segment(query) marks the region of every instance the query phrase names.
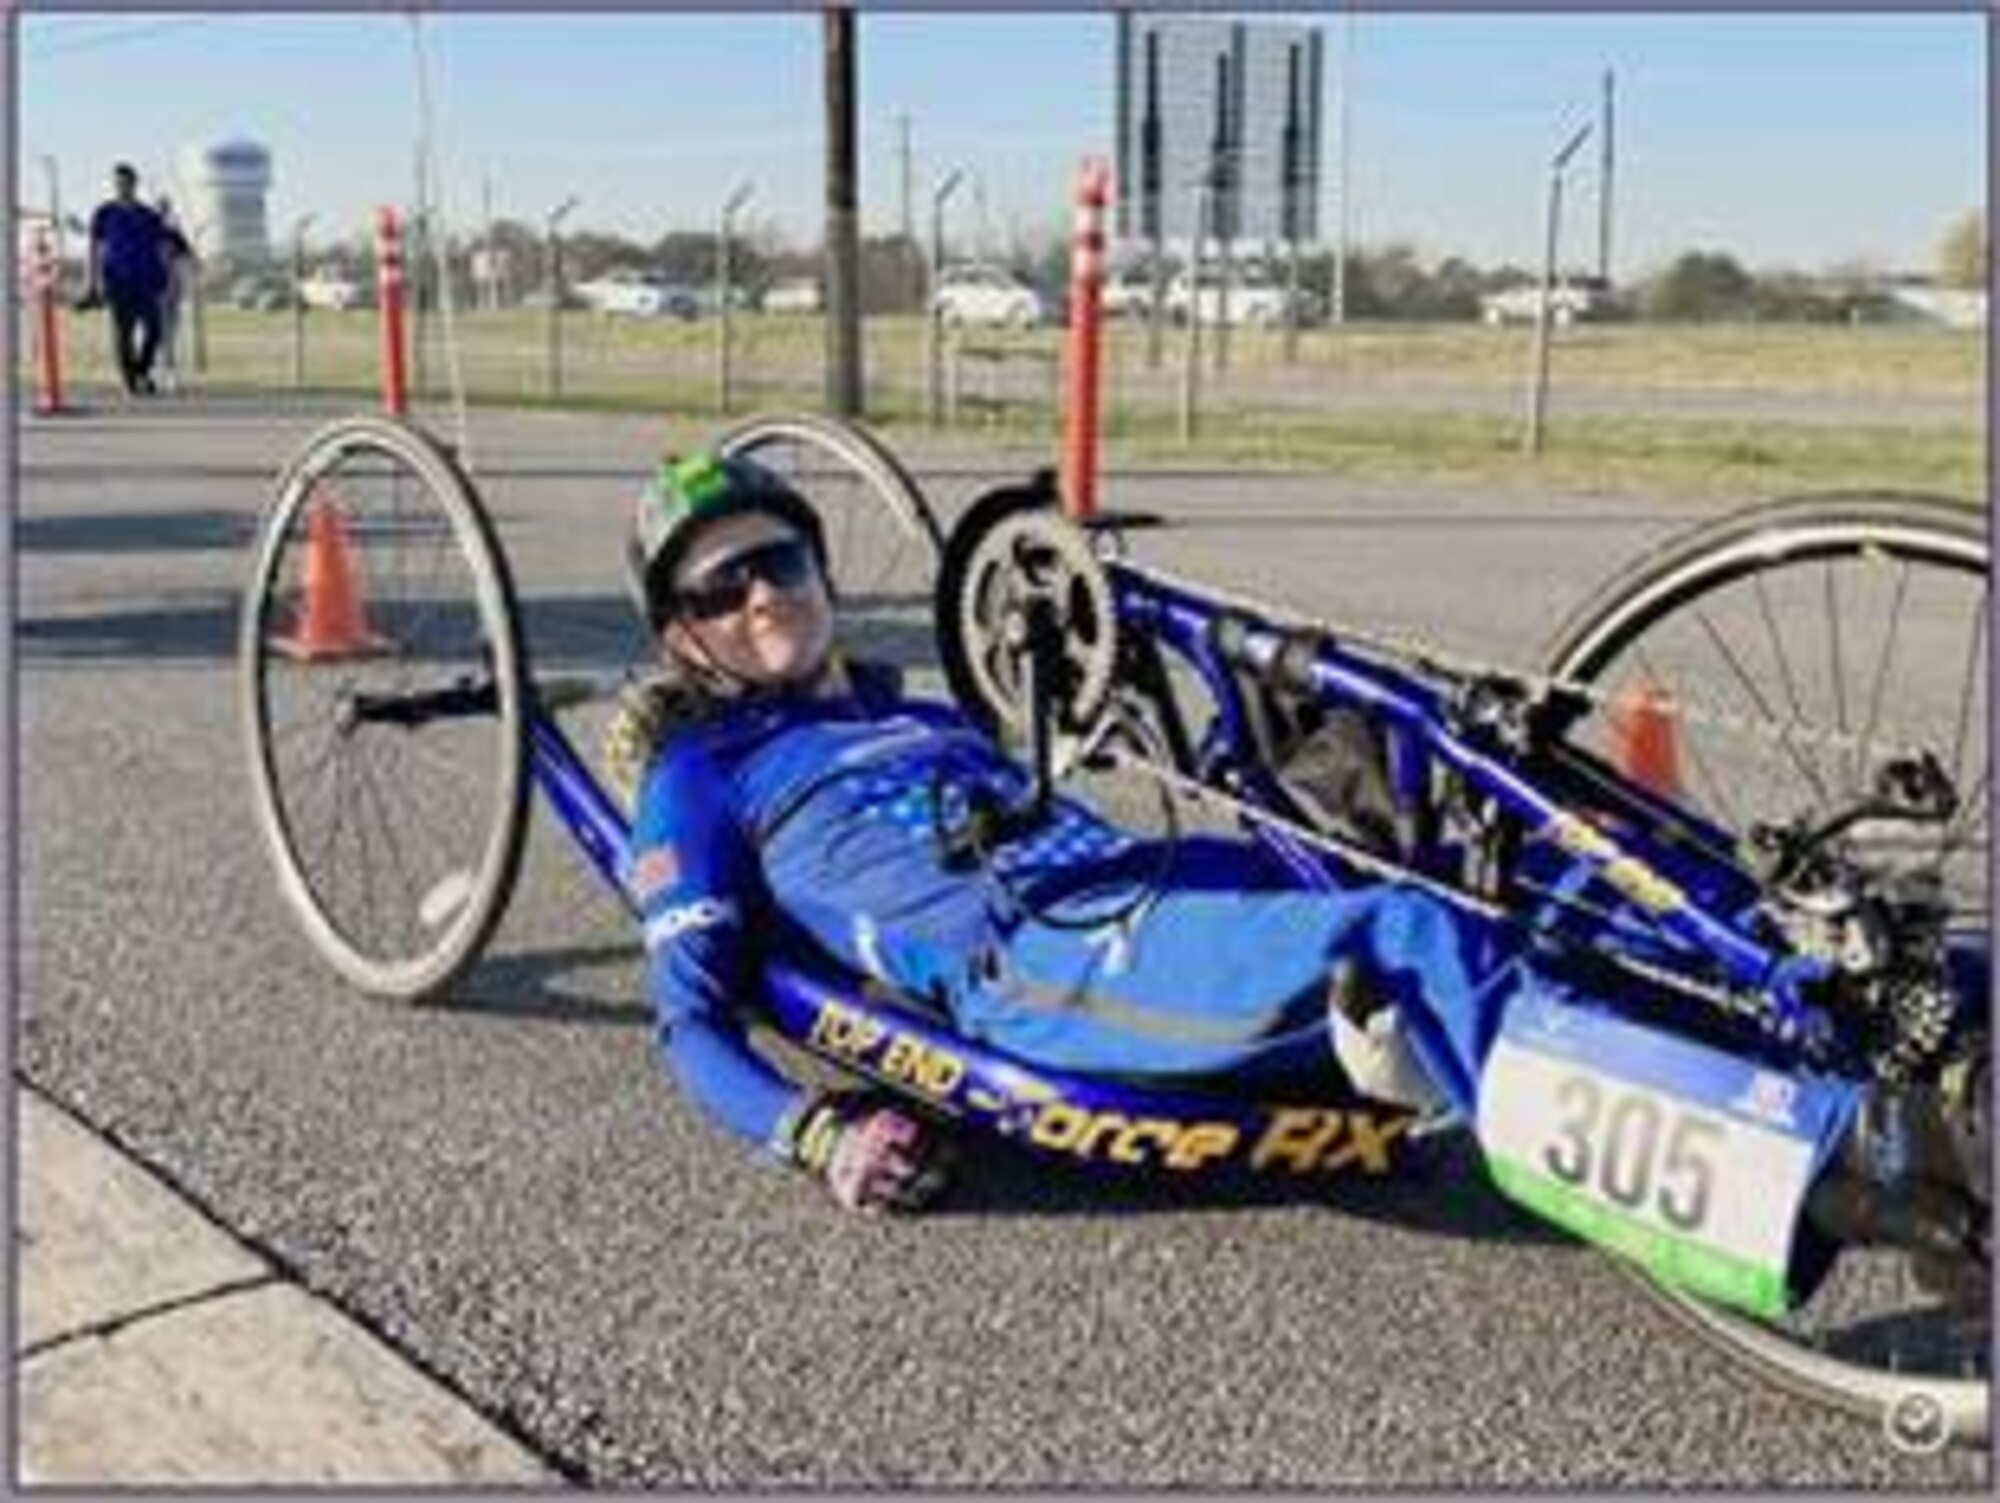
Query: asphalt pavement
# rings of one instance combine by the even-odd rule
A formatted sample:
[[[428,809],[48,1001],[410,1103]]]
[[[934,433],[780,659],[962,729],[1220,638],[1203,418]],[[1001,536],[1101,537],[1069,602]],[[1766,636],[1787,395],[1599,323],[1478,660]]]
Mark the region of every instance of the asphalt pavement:
[[[345,1483],[716,1488],[1983,1487],[1986,1455],[1905,1456],[1871,1427],[1760,1385],[1665,1320],[1601,1259],[1535,1226],[1465,1178],[1244,1198],[1082,1182],[993,1151],[939,1214],[911,1221],[844,1217],[808,1184],[716,1138],[653,1061],[627,921],[538,818],[520,888],[483,966],[447,1003],[403,1009],[357,997],[319,964],[280,906],[246,810],[231,663],[245,549],[272,472],[328,409],[189,398],[26,423],[15,527],[21,823],[17,1033],[17,1463],[23,1482]],[[1504,660],[1523,660],[1591,581],[1695,510],[1608,500],[1365,490],[1326,477],[1112,476],[1104,502],[1170,513],[1147,556],[1196,576]],[[624,495],[663,445],[698,439],[702,422],[478,412],[476,462],[539,634],[565,662],[621,650],[565,623],[616,609],[615,541]],[[1023,457],[913,446],[919,477],[947,513]]]

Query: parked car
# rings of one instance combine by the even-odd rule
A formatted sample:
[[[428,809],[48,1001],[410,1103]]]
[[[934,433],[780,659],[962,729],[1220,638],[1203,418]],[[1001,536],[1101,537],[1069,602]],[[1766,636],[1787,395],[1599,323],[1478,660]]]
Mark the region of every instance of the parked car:
[[[289,277],[273,273],[252,273],[239,276],[230,283],[226,295],[229,305],[236,309],[254,311],[273,311],[291,308],[300,299]]]
[[[1154,276],[1150,267],[1125,267],[1106,275],[1101,292],[1101,309],[1106,318],[1128,317],[1144,319],[1151,315],[1154,305]]]
[[[643,317],[673,317],[690,320],[700,317],[703,298],[697,289],[648,273],[619,270],[576,284],[572,290],[585,306],[604,314]]]
[[[1037,290],[1000,267],[975,263],[946,268],[940,277],[932,305],[945,323],[1026,328],[1047,321],[1051,315],[1045,299]]]
[[[1220,268],[1204,267],[1197,288],[1186,271],[1178,272],[1167,286],[1164,302],[1167,315],[1175,322],[1185,324],[1192,306],[1204,325],[1220,324],[1226,315],[1232,327],[1277,328],[1286,324],[1292,296],[1286,285],[1249,269],[1239,268],[1226,286]],[[1317,297],[1303,288],[1298,292],[1298,321],[1303,325],[1316,322],[1322,313]]]
[[[545,311],[551,306],[552,294],[546,286],[530,289],[520,296],[517,306],[524,310]],[[560,306],[565,309],[582,309],[588,306],[582,298],[578,297],[573,289],[565,288],[561,296]]]
[[[297,291],[299,300],[308,308],[342,311],[368,306],[372,301],[371,290],[365,282],[343,273],[321,268],[300,281]]]
[[[1617,311],[1617,299],[1607,284],[1594,277],[1559,282],[1549,290],[1549,315],[1551,322],[1558,326],[1611,316]],[[1542,288],[1536,283],[1517,286],[1484,296],[1480,301],[1482,321],[1488,325],[1533,322],[1539,317],[1542,303]]]
[[[759,302],[760,311],[770,314],[817,314],[823,310],[823,297],[819,281],[813,278],[793,278],[775,282],[763,295]]]

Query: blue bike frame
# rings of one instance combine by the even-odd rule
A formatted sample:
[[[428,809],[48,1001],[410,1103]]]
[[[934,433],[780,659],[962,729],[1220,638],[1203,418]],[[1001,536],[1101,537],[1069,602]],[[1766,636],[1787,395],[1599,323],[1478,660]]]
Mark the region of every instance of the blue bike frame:
[[[1121,630],[1141,633],[1177,652],[1200,676],[1218,712],[1196,756],[1195,776],[1210,781],[1227,772],[1254,803],[1272,811],[1283,804],[1268,770],[1251,751],[1254,743],[1238,686],[1240,673],[1323,706],[1348,704],[1364,711],[1389,732],[1394,792],[1406,804],[1419,797],[1431,763],[1445,767],[1474,792],[1489,797],[1534,839],[1545,840],[1570,862],[1569,888],[1597,879],[1644,912],[1664,936],[1679,943],[1691,959],[1710,962],[1724,986],[1760,996],[1769,1010],[1768,1030],[1780,1040],[1815,1036],[1826,1023],[1800,996],[1800,988],[1829,974],[1828,963],[1813,958],[1781,955],[1696,901],[1666,870],[1667,862],[1640,824],[1618,840],[1538,789],[1497,754],[1454,727],[1452,694],[1466,686],[1434,668],[1430,680],[1354,652],[1324,633],[1281,627],[1239,607],[1222,608],[1186,588],[1121,560],[1106,564]],[[1631,806],[1727,849],[1731,840],[1602,768]],[[1308,880],[1325,880],[1327,860],[1260,822],[1253,830]],[[1451,853],[1434,846],[1411,853],[1408,864],[1420,872],[1448,867]]]

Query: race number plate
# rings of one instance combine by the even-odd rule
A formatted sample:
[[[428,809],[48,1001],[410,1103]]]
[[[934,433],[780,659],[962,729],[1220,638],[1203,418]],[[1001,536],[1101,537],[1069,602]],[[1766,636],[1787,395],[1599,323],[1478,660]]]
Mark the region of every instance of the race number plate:
[[[1775,1315],[1787,1308],[1787,1272],[1795,1228],[1809,1187],[1849,1116],[1848,1088],[1764,1069],[1713,1049],[1532,989],[1511,1005],[1483,1071],[1476,1130],[1496,1182],[1506,1194],[1577,1235],[1644,1264],[1657,1278],[1758,1314]]]

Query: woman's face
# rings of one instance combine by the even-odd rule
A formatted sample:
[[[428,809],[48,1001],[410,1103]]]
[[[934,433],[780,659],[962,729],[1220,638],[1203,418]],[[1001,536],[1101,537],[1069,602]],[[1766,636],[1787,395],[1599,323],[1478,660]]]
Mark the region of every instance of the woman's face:
[[[661,635],[664,647],[677,656],[720,669],[732,677],[761,687],[796,682],[813,677],[825,663],[832,641],[832,610],[827,590],[805,539],[777,517],[751,513],[726,518],[701,530],[677,568],[674,583],[682,604]]]

